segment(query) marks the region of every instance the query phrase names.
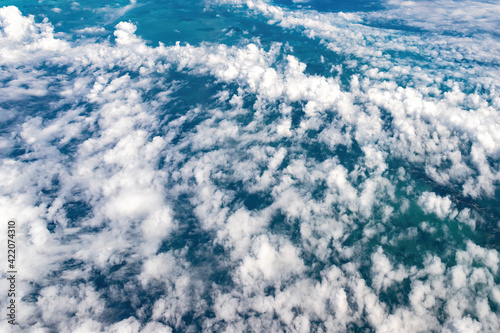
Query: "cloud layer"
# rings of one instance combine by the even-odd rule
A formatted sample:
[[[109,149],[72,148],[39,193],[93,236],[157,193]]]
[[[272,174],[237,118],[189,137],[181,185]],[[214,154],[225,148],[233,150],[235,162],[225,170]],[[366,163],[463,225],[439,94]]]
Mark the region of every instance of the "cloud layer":
[[[498,48],[491,46],[491,19],[485,19],[480,38],[473,41],[467,33],[448,38],[438,33],[462,22],[459,12],[452,23],[429,17],[428,35],[373,26],[369,23],[395,14],[409,26],[416,24],[404,7],[430,5],[411,3],[373,14],[353,13],[322,14],[312,11],[291,11],[260,0],[213,2],[209,5],[243,5],[250,18],[303,36],[322,53],[320,62],[330,75],[313,74],[290,43],[243,39],[236,45],[202,43],[150,46],[136,34],[136,25],[120,21],[110,39],[60,40],[49,21],[38,22],[12,6],[0,8],[0,108],[3,125],[0,140],[1,163],[0,210],[17,221],[21,247],[19,289],[20,293],[19,330],[72,332],[269,331],[411,331],[475,332],[499,330],[498,250],[488,245],[488,236],[498,234],[498,212],[488,204],[497,200],[500,144]]]

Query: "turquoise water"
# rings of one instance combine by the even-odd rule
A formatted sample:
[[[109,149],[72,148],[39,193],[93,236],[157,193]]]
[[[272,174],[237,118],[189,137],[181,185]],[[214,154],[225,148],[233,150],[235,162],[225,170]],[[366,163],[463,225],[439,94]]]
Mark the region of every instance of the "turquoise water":
[[[318,1],[121,1],[106,5],[100,2],[4,1],[0,10],[0,102],[1,210],[5,219],[15,219],[18,226],[18,326],[2,321],[0,330],[63,332],[320,332],[495,332],[499,330],[500,281],[499,178],[500,126],[498,6],[495,2],[447,1],[440,2]]]

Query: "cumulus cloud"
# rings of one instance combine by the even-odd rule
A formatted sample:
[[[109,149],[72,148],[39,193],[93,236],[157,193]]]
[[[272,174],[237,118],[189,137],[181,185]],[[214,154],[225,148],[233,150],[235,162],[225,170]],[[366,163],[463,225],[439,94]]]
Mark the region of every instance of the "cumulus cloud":
[[[455,1],[444,0],[438,1],[396,1],[390,0],[385,2],[389,10],[383,13],[386,20],[389,19],[401,20],[406,24],[428,30],[435,31],[460,32],[464,33],[485,32],[495,31],[499,27],[497,18],[500,13],[500,7],[496,3],[489,1],[461,1],[459,7]]]
[[[435,213],[439,218],[443,219],[451,215],[456,215],[457,213],[452,210],[452,203],[448,196],[443,198],[439,196],[434,193],[428,192],[424,192],[419,199],[419,203],[423,209],[427,213]]]
[[[444,187],[455,188],[469,200],[495,193],[499,173],[495,169],[499,143],[495,93],[474,93],[452,73],[447,79],[432,66],[425,68],[417,61],[384,56],[396,50],[421,54],[433,49],[441,52],[443,69],[458,58],[436,39],[429,41],[363,24],[359,14],[321,14],[305,11],[289,11],[262,1],[223,1],[228,4],[243,4],[284,29],[300,29],[308,37],[321,40],[322,51],[343,54],[357,59],[341,66],[359,66],[347,85],[338,77],[308,74],[307,65],[277,42],[266,45],[256,40],[231,46],[208,43],[150,47],[136,34],[136,25],[122,21],[115,26],[114,40],[99,43],[84,39],[72,43],[55,38],[49,22],[35,23],[33,16],[23,16],[16,7],[0,8],[0,63],[6,67],[0,102],[15,104],[28,98],[53,97],[44,112],[15,110],[3,118],[11,122],[12,133],[2,134],[6,154],[2,156],[0,210],[17,220],[24,250],[19,263],[24,269],[19,284],[24,311],[19,320],[22,328],[69,332],[118,331],[146,332],[180,330],[231,331],[342,331],[367,328],[379,331],[498,331],[498,315],[488,302],[500,303],[496,284],[499,260],[497,251],[451,235],[452,219],[475,228],[476,205],[454,201],[458,195],[441,196],[429,190],[425,177]],[[448,236],[458,250],[441,252],[421,242],[433,227],[439,244]],[[213,91],[201,103],[183,75]],[[409,216],[419,209],[443,221],[413,222]],[[398,264],[399,252],[414,245],[424,247]],[[497,79],[478,66],[476,70],[494,86]],[[180,92],[185,88],[196,102],[188,101]],[[107,309],[115,307],[124,310],[114,315]],[[58,72],[49,72],[47,64],[60,68]]]
[[[76,30],[75,32],[81,34],[97,34],[105,32],[105,28],[103,27],[87,27],[85,28]]]

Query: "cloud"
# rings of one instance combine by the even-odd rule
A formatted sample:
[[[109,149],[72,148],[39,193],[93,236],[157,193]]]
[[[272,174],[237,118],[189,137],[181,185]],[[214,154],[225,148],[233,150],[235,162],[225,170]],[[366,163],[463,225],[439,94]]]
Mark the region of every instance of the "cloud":
[[[75,32],[81,34],[97,34],[105,32],[105,28],[103,27],[87,27],[85,28],[76,30]]]
[[[394,1],[390,0],[385,2],[389,9],[383,13],[384,20],[393,19],[402,21],[408,25],[432,31],[445,31],[451,33],[466,33],[489,32],[494,31],[499,28],[496,18],[500,13],[500,7],[495,3],[491,1],[461,1],[459,7],[455,1],[448,0],[436,1]]]
[[[4,66],[1,103],[14,105],[8,116],[10,133],[3,133],[0,210],[17,220],[24,250],[18,262],[24,269],[18,284],[24,311],[19,320],[23,328],[68,331],[146,332],[179,330],[338,331],[368,328],[378,331],[498,330],[498,316],[489,302],[498,303],[498,252],[481,244],[479,238],[459,237],[450,232],[452,219],[475,228],[480,195],[494,196],[497,182],[498,126],[494,88],[497,78],[479,65],[454,74],[449,67],[460,57],[449,49],[454,42],[465,48],[461,59],[482,54],[485,39],[471,45],[459,38],[443,44],[439,37],[428,39],[364,25],[359,14],[320,14],[308,11],[291,11],[260,1],[239,2],[285,29],[299,29],[309,38],[324,40],[317,45],[328,59],[334,51],[351,59],[340,65],[356,72],[344,82],[338,77],[308,74],[306,64],[279,43],[266,44],[255,39],[231,46],[210,43],[149,47],[136,33],[136,25],[122,21],[115,26],[115,40],[98,42],[84,38],[71,42],[55,38],[49,22],[37,23],[14,7],[0,8],[0,64]],[[438,64],[422,65],[428,61],[385,56],[399,50],[419,55],[434,49]],[[442,220],[414,221],[408,217],[419,209]],[[442,251],[419,241],[426,236],[457,251]],[[396,263],[402,249],[409,247],[416,243],[415,257]],[[29,97],[45,108],[26,111],[21,106]],[[434,193],[428,180],[453,191],[443,196]],[[198,100],[194,82],[207,89],[209,97]],[[469,86],[484,78],[486,92],[471,91]],[[471,201],[459,204],[457,192]],[[403,299],[387,300],[403,291]]]
[[[427,213],[435,213],[438,217],[442,219],[446,218],[451,215],[456,216],[457,213],[452,210],[452,203],[448,196],[443,198],[439,196],[434,193],[428,192],[424,192],[419,199],[419,203],[423,209]]]

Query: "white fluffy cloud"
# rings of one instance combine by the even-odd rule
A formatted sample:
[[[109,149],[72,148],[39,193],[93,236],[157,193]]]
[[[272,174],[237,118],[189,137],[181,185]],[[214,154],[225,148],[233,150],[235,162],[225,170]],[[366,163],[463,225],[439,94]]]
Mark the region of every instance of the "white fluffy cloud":
[[[483,40],[470,45],[461,37],[444,43],[436,36],[427,41],[416,36],[363,25],[360,14],[322,14],[305,11],[292,12],[262,1],[224,1],[228,4],[243,4],[285,29],[300,29],[308,37],[321,39],[322,50],[352,56],[342,67],[355,69],[348,86],[338,78],[308,74],[306,65],[277,42],[264,47],[257,39],[237,46],[211,44],[150,47],[135,34],[136,26],[128,21],[116,24],[113,42],[81,40],[71,43],[55,38],[49,22],[37,23],[14,7],[0,8],[0,64],[4,66],[1,102],[18,102],[30,97],[57,96],[47,107],[48,117],[41,111],[8,110],[13,131],[2,135],[1,194],[0,209],[19,223],[19,237],[24,245],[19,265],[24,267],[19,286],[24,310],[19,320],[22,328],[74,332],[147,332],[179,330],[256,331],[342,331],[364,327],[379,331],[498,331],[498,315],[488,302],[500,303],[497,285],[499,253],[468,240],[453,241],[458,253],[436,253],[424,247],[420,259],[398,262],[400,254],[393,247],[425,246],[415,239],[433,234],[419,222],[412,227],[396,225],[420,209],[443,220],[433,226],[436,237],[451,237],[449,219],[476,227],[474,204],[462,209],[456,195],[439,196],[409,174],[412,164],[440,186],[458,187],[461,195],[471,200],[484,195],[494,196],[499,176],[496,166],[500,146],[497,84],[499,79],[479,65],[453,75],[449,67],[458,59],[493,59],[483,51]],[[172,71],[197,79],[209,77],[222,87],[206,104],[188,105],[181,111],[174,107],[181,97],[175,93],[188,84],[170,77]],[[433,51],[444,73],[413,59],[396,60],[389,54],[400,50],[420,55]],[[460,77],[476,73],[488,93],[472,93]],[[125,314],[118,318],[106,311],[109,304],[120,304]],[[404,290],[407,298],[386,302],[397,291]],[[56,74],[42,67],[46,63],[63,68]],[[403,164],[397,176],[391,166],[396,162]],[[304,114],[296,121],[296,104]],[[453,42],[464,49],[452,53]],[[8,156],[19,146],[25,152]],[[408,195],[403,201],[395,192]],[[322,150],[321,159],[312,153]],[[250,107],[247,98],[256,97]],[[123,9],[133,9],[135,1]]]

